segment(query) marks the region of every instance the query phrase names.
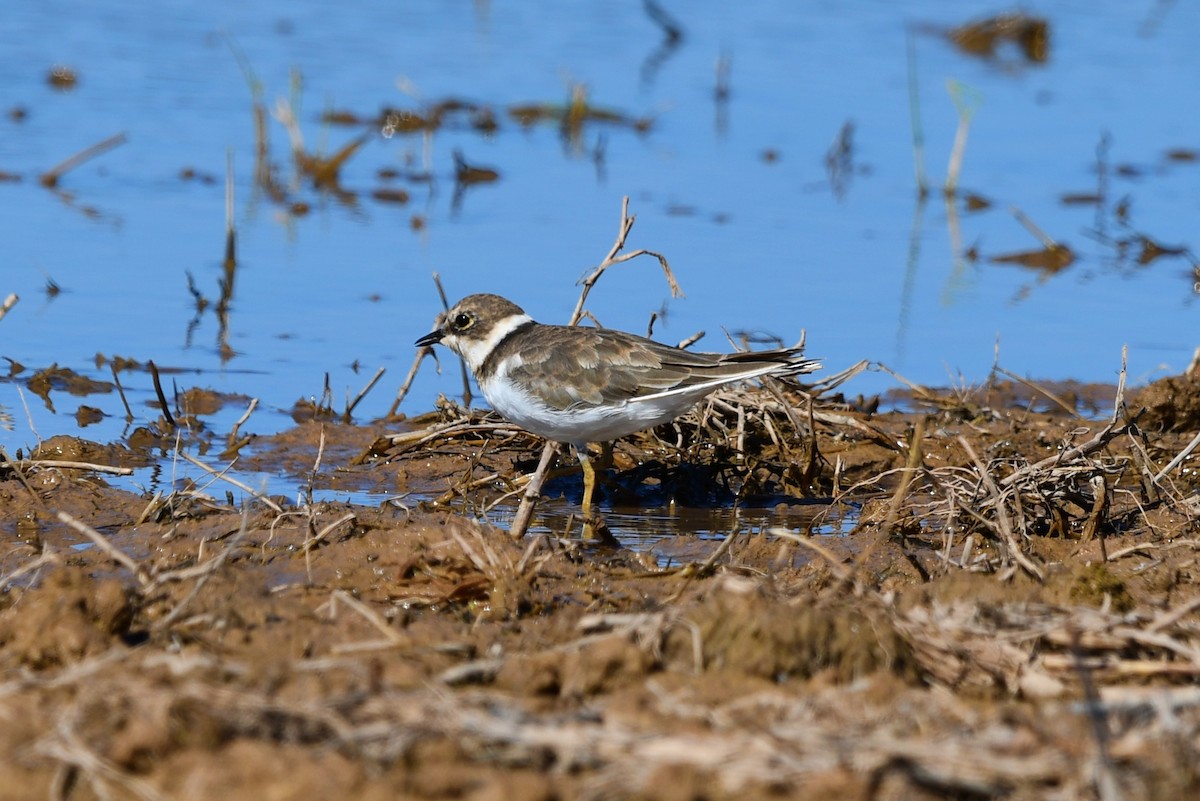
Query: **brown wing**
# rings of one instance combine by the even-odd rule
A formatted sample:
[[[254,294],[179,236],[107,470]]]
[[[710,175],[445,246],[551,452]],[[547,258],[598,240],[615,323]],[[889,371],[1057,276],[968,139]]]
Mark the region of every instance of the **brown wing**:
[[[792,362],[796,352],[791,349],[753,353],[717,354],[692,352],[658,343],[642,337],[614,330],[556,326],[540,326],[524,335],[519,345],[522,363],[509,371],[513,378],[533,383],[551,406],[562,410],[574,405],[593,406],[725,380],[733,381],[768,366],[783,366]]]

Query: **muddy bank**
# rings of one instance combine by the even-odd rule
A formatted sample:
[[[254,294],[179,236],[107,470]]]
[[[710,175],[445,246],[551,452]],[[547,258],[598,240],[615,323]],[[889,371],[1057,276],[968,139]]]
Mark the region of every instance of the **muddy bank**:
[[[826,401],[791,421],[778,399],[721,398],[730,408],[618,446],[608,493],[692,493],[718,503],[741,498],[835,500],[861,508],[856,530],[844,537],[808,537],[802,528],[735,531],[723,542],[697,539],[696,560],[664,571],[653,556],[546,535],[517,540],[464,514],[505,493],[537,453],[537,443],[490,421],[444,408],[429,419],[361,427],[308,423],[256,446],[253,459],[320,485],[374,486],[397,499],[372,507],[263,498],[233,509],[219,493],[190,487],[156,499],[111,488],[94,470],[49,465],[50,452],[0,466],[0,585],[0,783],[6,798],[651,798],[676,799],[793,798],[1169,798],[1196,794],[1200,703],[1197,460],[1185,450],[1199,426],[1195,381],[1176,377],[1131,394],[1116,415],[1086,420],[1044,399],[942,395],[913,398],[915,412],[878,414],[860,404]],[[58,457],[121,460],[120,451],[57,453]],[[579,479],[568,472],[554,486],[570,500]],[[439,492],[450,510],[428,502]]]

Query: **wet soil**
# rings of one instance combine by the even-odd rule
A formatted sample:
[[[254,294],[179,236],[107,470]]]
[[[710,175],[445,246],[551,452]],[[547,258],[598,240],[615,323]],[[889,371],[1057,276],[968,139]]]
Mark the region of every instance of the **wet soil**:
[[[806,415],[742,413],[744,429],[712,415],[618,445],[608,499],[648,493],[730,502],[803,500],[860,509],[856,528],[843,537],[810,537],[802,530],[734,530],[724,542],[695,538],[695,560],[665,570],[648,554],[545,534],[517,540],[468,514],[509,489],[537,459],[540,443],[488,420],[444,408],[424,419],[359,426],[312,422],[255,443],[249,466],[308,478],[313,486],[368,489],[394,499],[372,506],[256,500],[238,509],[192,488],[154,499],[111,487],[100,474],[62,462],[135,463],[149,454],[128,442],[99,446],[68,437],[49,441],[29,461],[0,463],[0,795],[7,799],[397,799],[748,799],[1183,798],[1200,794],[1200,629],[1198,456],[1158,475],[1200,430],[1197,382],[1180,376],[1129,394],[1115,419],[1080,416],[1016,390],[975,396],[915,393],[904,412],[873,413],[857,404],[831,402]],[[579,478],[568,471],[549,492],[575,497]],[[441,424],[453,433],[412,444]]]

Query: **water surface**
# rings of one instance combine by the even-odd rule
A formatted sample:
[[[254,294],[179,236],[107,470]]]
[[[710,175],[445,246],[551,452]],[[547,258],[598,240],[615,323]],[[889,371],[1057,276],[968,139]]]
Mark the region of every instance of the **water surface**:
[[[505,293],[543,321],[565,320],[579,292],[574,282],[612,246],[623,195],[638,218],[629,244],[665,254],[687,296],[672,300],[655,261],[639,260],[610,271],[592,294],[590,308],[605,325],[643,332],[656,311],[655,335],[673,343],[704,329],[701,347],[727,349],[723,328],[793,339],[806,329],[810,351],[835,369],[862,359],[882,361],[915,381],[978,383],[994,363],[1036,378],[1112,381],[1128,344],[1132,383],[1184,370],[1196,345],[1196,279],[1189,254],[1138,261],[1143,236],[1165,246],[1191,247],[1200,199],[1192,76],[1200,72],[1200,10],[1189,4],[1048,2],[1023,10],[1049,25],[1047,58],[1033,62],[1011,43],[986,58],[955,48],[944,31],[1004,10],[985,3],[664,3],[683,35],[672,43],[639,2],[363,4],[336,10],[323,3],[163,3],[151,13],[121,4],[10,2],[0,20],[0,169],[20,179],[0,183],[7,254],[0,290],[22,298],[0,325],[0,354],[26,368],[0,387],[0,441],[10,451],[52,434],[78,431],[74,413],[83,402],[108,416],[80,433],[103,442],[129,431],[116,393],[78,397],[52,392],[55,411],[21,387],[33,372],[55,364],[104,381],[112,377],[95,355],[157,362],[169,391],[199,386],[261,400],[246,429],[265,434],[287,426],[296,400],[322,398],[327,377],[338,410],[383,366],[388,372],[355,411],[358,420],[385,415],[440,304],[430,276],[438,271],[452,299],[478,290]],[[320,190],[296,175],[284,126],[269,121],[269,158],[288,200],[274,201],[256,180],[253,93],[234,52],[243,53],[267,108],[291,102],[309,152],[330,153],[362,134],[367,140],[341,171],[340,192]],[[497,127],[482,132],[458,118],[429,133],[384,133],[371,121],[386,107],[421,113],[451,97],[491,110]],[[575,85],[621,122],[588,122],[571,138],[552,122],[523,127],[508,112],[518,104],[565,104]],[[1040,247],[1010,208],[1016,207],[1076,256],[1057,272],[991,260]],[[221,297],[226,163],[232,154],[239,261],[223,321],[214,311]],[[415,413],[461,388],[454,362],[444,357],[441,375],[427,363],[400,411]],[[973,109],[958,195],[947,205],[940,192],[959,121],[956,98]],[[54,192],[36,178],[73,153],[121,131],[129,141],[65,174]],[[158,418],[147,371],[122,374],[138,426]],[[920,201],[914,176],[912,99],[916,100],[931,195]],[[499,179],[456,189],[454,151]],[[889,376],[868,372],[847,389],[869,394],[896,386]],[[54,89],[46,78],[58,64],[77,71],[74,89]],[[245,408],[232,402],[208,424],[224,432]],[[364,119],[352,127],[321,122],[331,109]],[[378,189],[404,189],[407,204],[378,201]],[[966,194],[987,198],[987,209],[968,211]],[[198,313],[188,276],[209,306]],[[1070,193],[1099,197],[1064,203]]]

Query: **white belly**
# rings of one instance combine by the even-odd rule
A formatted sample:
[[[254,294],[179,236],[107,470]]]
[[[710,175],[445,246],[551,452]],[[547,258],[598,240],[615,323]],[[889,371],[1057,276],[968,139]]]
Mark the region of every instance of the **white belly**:
[[[551,408],[530,394],[503,380],[493,380],[480,385],[482,393],[494,410],[506,419],[528,431],[554,441],[578,445],[590,442],[605,442],[671,421],[692,407],[707,391],[661,397],[650,400],[629,402],[611,406],[582,406],[561,410]]]

